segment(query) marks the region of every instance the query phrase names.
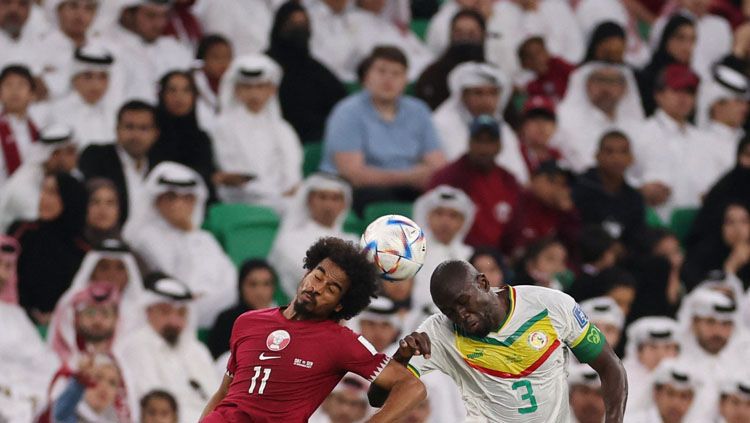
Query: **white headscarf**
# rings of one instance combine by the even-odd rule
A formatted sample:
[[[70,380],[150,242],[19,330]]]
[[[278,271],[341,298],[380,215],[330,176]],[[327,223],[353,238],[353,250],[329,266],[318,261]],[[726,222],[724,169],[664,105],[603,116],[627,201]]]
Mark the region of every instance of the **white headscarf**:
[[[586,300],[580,303],[582,309],[592,322],[602,322],[616,326],[620,330],[622,330],[625,321],[625,317],[622,310],[618,305],[611,297],[602,296]]]
[[[51,24],[55,26],[59,26],[58,17],[58,10],[59,6],[69,0],[45,0],[43,6],[44,13]],[[100,0],[85,0],[91,3],[97,3],[97,9],[100,5]]]
[[[734,323],[736,330],[738,329],[739,317],[736,304],[733,300],[723,293],[707,287],[699,287],[694,290],[684,298],[677,314],[679,324],[682,330],[693,336],[690,330],[694,317],[713,318],[719,321],[730,321]]]
[[[448,85],[451,95],[448,101],[454,103],[463,108],[461,100],[464,89],[474,87],[492,85],[500,88],[501,91],[495,118],[502,119],[502,115],[512,95],[512,87],[511,82],[507,75],[499,68],[489,63],[471,62],[465,62],[455,67],[448,75]]]
[[[747,101],[750,93],[750,88],[747,77],[735,70],[727,66],[721,65],[716,65],[713,70],[713,77],[702,80],[699,86],[699,92],[697,97],[696,122],[698,127],[705,127],[710,123],[711,119],[710,114],[712,106],[717,102],[724,99],[742,99]]]
[[[562,114],[567,109],[573,108],[587,110],[596,107],[591,104],[587,94],[586,84],[590,76],[593,72],[605,69],[616,69],[624,76],[626,87],[626,92],[617,107],[616,116],[616,121],[619,122],[630,120],[640,120],[644,119],[644,113],[637,85],[633,74],[631,70],[625,66],[621,65],[599,62],[589,62],[575,70],[570,77],[566,94],[560,103],[558,111]]]
[[[651,316],[638,319],[630,324],[627,330],[627,341],[625,347],[625,352],[624,361],[638,361],[638,347],[643,344],[648,342],[659,343],[679,343],[677,339],[678,325],[677,321],[671,318],[658,316]]]
[[[219,101],[222,113],[223,112],[235,107],[240,107],[244,109],[244,105],[237,101],[234,94],[236,85],[243,82],[261,83],[269,82],[277,86],[280,84],[283,74],[281,67],[273,60],[268,56],[260,54],[250,54],[235,58],[221,79],[219,90]],[[269,112],[269,117],[281,117],[281,113],[277,96],[274,96],[266,107]]]
[[[337,231],[341,231],[347,215],[351,207],[352,199],[352,190],[350,185],[346,181],[336,176],[323,173],[316,173],[307,177],[296,191],[294,196],[287,207],[282,220],[280,231],[288,231],[302,228],[308,224],[312,219],[310,213],[308,203],[309,196],[312,191],[337,191],[343,193],[345,202],[345,208],[336,219],[333,229]]]

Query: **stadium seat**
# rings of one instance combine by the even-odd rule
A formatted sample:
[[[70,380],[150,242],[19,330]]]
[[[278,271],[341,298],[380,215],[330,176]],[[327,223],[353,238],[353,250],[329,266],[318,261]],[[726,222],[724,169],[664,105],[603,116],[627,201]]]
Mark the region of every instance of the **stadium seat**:
[[[411,22],[410,27],[413,33],[422,40],[426,40],[426,34],[429,23],[429,19],[413,19]]]
[[[350,94],[356,93],[362,89],[362,87],[360,83],[356,81],[351,81],[353,82],[347,82],[344,84],[347,91]]]
[[[214,234],[234,263],[239,266],[242,262],[250,258],[265,258],[269,252],[276,234],[280,221],[276,212],[269,208],[261,206],[254,206],[243,204],[219,204],[210,208],[204,227]]]
[[[364,210],[363,227],[367,225],[382,215],[393,214],[397,214],[412,218],[413,204],[409,202],[375,202],[367,205]]]
[[[671,216],[669,227],[681,242],[684,241],[690,232],[694,220],[699,210],[696,208],[682,208],[674,210]]]
[[[303,162],[303,173],[304,177],[306,177],[313,173],[317,171],[320,165],[322,158],[323,150],[323,146],[322,142],[315,142],[313,143],[308,143],[303,146],[304,157]]]
[[[666,228],[667,226],[653,208],[647,206],[646,210],[646,214],[645,218],[647,226],[654,228]]]

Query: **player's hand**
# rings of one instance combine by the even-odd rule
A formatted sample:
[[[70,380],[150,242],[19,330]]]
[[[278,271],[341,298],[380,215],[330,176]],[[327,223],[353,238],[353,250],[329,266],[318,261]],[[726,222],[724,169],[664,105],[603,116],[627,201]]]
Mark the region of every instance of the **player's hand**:
[[[412,356],[422,356],[429,360],[431,352],[431,342],[429,338],[425,333],[414,332],[399,341],[399,347],[397,351],[394,355],[394,359],[402,364],[406,364]]]

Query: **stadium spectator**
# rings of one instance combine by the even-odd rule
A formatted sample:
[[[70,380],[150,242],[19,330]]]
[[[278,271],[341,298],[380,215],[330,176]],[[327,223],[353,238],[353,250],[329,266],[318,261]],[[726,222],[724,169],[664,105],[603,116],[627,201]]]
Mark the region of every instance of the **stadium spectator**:
[[[703,77],[710,75],[711,67],[714,63],[730,52],[732,48],[732,30],[728,22],[722,17],[710,13],[709,8],[711,1],[676,0],[677,7],[674,12],[688,17],[695,21],[695,48],[689,63],[691,67]],[[666,27],[669,21],[670,16],[664,15],[655,22],[650,34],[652,45],[656,45],[662,32],[666,32]]]
[[[209,190],[211,199],[216,200],[213,192],[212,177],[216,171],[211,139],[205,131],[201,129],[197,115],[197,105],[198,91],[190,73],[186,71],[172,71],[163,76],[159,85],[159,103],[156,110],[157,125],[159,129],[159,137],[148,152],[149,162],[154,166],[164,161],[176,162],[189,167],[200,174]]]
[[[375,49],[363,63],[360,70],[365,89],[344,99],[334,108],[327,123],[324,147],[324,156],[321,171],[338,174],[351,183],[354,189],[353,208],[360,214],[365,205],[371,202],[391,200],[402,201],[413,201],[427,184],[431,175],[445,163],[438,136],[429,114],[429,108],[420,100],[403,95],[406,85],[407,59],[397,47],[383,46]]]
[[[20,303],[34,319],[37,323],[44,324],[48,323],[56,303],[69,286],[74,275],[79,266],[88,247],[82,239],[82,234],[85,218],[87,201],[85,187],[77,180],[68,174],[56,173],[43,178],[41,193],[39,200],[39,213],[37,221],[19,224],[11,233],[20,243],[22,252],[19,258],[18,266]]]
[[[308,247],[318,239],[322,237],[332,236],[356,242],[356,236],[344,232],[343,225],[351,207],[351,187],[344,181],[334,176],[321,173],[317,173],[308,177],[296,192],[283,217],[281,225],[268,256],[269,263],[277,270],[281,289],[285,297],[289,298],[293,296],[300,281],[306,271],[299,265],[303,260]]]
[[[594,224],[588,224],[582,228],[580,235],[577,241],[577,248],[574,252],[578,268],[578,275],[572,285],[566,291],[578,301],[600,295],[600,286],[601,282],[598,278],[600,273],[616,264],[621,247],[616,240],[602,225]]]
[[[210,0],[198,0],[193,8],[193,12],[199,19],[206,34],[218,34],[229,40],[237,55],[258,54],[265,50],[268,46],[268,40],[273,18],[273,5],[279,2],[257,2],[247,3],[242,0],[231,0],[218,3]]]
[[[127,401],[127,395],[124,387],[123,374],[115,361],[109,355],[96,353],[83,359],[77,370],[68,377],[66,382],[57,382],[65,388],[50,405],[50,421],[62,423],[71,423],[83,421],[104,421],[122,423],[131,421],[131,413]]]
[[[0,154],[2,154],[2,161],[0,161],[0,184],[5,183],[8,179],[31,155],[33,144],[39,139],[39,131],[33,119],[29,114],[29,107],[33,100],[35,82],[28,68],[17,65],[11,65],[2,69],[0,73]]]
[[[207,344],[214,358],[217,358],[229,350],[231,331],[235,320],[242,314],[251,310],[258,310],[274,306],[274,294],[278,284],[275,270],[263,259],[249,259],[243,263],[239,271],[238,288],[238,301],[236,305],[221,312],[218,316],[211,329]]]
[[[582,64],[590,62],[603,62],[615,64],[624,64],[627,44],[626,33],[624,29],[619,23],[612,21],[603,21],[594,28],[589,37],[588,46]]]
[[[684,265],[682,269],[682,276],[687,288],[691,289],[706,279],[711,271],[722,271],[729,275],[734,275],[740,279],[745,288],[750,285],[750,212],[745,204],[737,203],[729,203],[726,207],[724,213],[724,220],[720,226],[712,226],[711,231],[712,236],[705,239],[688,249]]]
[[[459,188],[467,194],[477,207],[474,224],[465,239],[466,243],[473,246],[485,245],[500,247],[509,229],[508,225],[515,211],[520,193],[520,188],[514,177],[503,168],[497,165],[495,159],[504,147],[505,139],[501,137],[500,124],[489,115],[482,115],[474,119],[469,129],[470,133],[468,151],[457,160],[437,172],[430,182],[430,186],[447,185]]]
[[[690,421],[688,416],[694,407],[699,404],[696,395],[700,385],[695,373],[688,362],[671,360],[663,360],[654,372],[654,376],[649,391],[651,397],[650,404],[645,410],[626,414],[625,423],[660,423],[664,422],[675,423],[685,423]]]
[[[146,175],[154,165],[148,158],[148,153],[159,136],[159,130],[156,118],[156,109],[152,106],[139,100],[132,100],[122,105],[117,113],[116,144],[90,145],[81,153],[79,168],[87,180],[93,178],[105,178],[111,180],[117,188],[120,202],[120,222],[124,223],[130,215],[141,207],[140,201]]]
[[[633,175],[641,184],[641,191],[648,206],[655,207],[662,220],[668,220],[675,208],[696,207],[700,204],[700,199],[709,189],[714,177],[713,167],[706,165],[706,158],[712,157],[712,143],[707,134],[690,123],[689,118],[694,111],[699,77],[685,65],[673,64],[665,68],[656,83],[655,97],[658,107],[655,113],[644,124],[635,146],[636,163],[633,169]]]
[[[516,268],[515,274],[513,279],[508,282],[512,285],[535,285],[560,290],[565,288],[563,276],[567,270],[566,263],[568,253],[564,245],[558,240],[554,238],[542,238],[531,243],[525,251],[524,255],[519,258]]]
[[[289,1],[281,6],[277,11],[271,31],[270,48],[265,52],[282,67],[283,73],[278,94],[283,116],[294,128],[302,142],[319,142],[323,137],[326,119],[335,105],[347,95],[345,87],[332,72],[311,55],[310,50],[311,24],[306,9],[296,1]]]
[[[44,343],[36,328],[23,309],[18,304],[17,285],[18,281],[16,265],[21,246],[11,237],[0,235],[0,323],[3,335],[0,339],[0,354],[3,364],[3,370],[0,374],[0,386],[10,394],[0,400],[0,416],[15,421],[31,421],[35,410],[34,403],[41,403],[47,396],[47,388],[59,364],[56,356]]]
[[[441,3],[438,12],[431,17],[426,33],[426,43],[428,47],[435,55],[439,55],[443,54],[450,44],[451,38],[451,24],[455,16],[460,12],[464,10],[470,10],[479,13],[482,17],[485,23],[493,16],[493,5],[491,1],[487,0],[474,1],[472,0],[449,0]]]
[[[201,39],[196,52],[196,58],[201,65],[193,70],[193,78],[198,91],[198,100],[196,106],[196,115],[201,128],[207,132],[211,132],[217,116],[220,110],[220,105],[218,97],[221,79],[233,60],[233,50],[229,41],[222,36],[215,34],[210,34]]]
[[[172,4],[168,16],[168,21],[163,34],[171,36],[178,40],[182,45],[192,51],[196,48],[203,36],[201,24],[193,13],[193,7],[197,0],[175,0]]]
[[[50,29],[39,41],[36,54],[37,58],[36,66],[43,70],[42,77],[48,91],[49,97],[54,99],[66,94],[70,88],[75,54],[76,50],[90,44],[96,40],[96,32],[89,31],[96,16],[99,5],[99,0],[53,0],[44,2],[44,9],[51,24]]]
[[[355,332],[359,333],[372,344],[376,351],[391,354],[395,352],[398,347],[395,343],[398,339],[403,327],[403,320],[399,314],[396,304],[388,298],[381,297],[372,301],[368,307],[353,320],[351,324]]]
[[[180,422],[184,423],[197,421],[208,398],[217,381],[217,377],[209,350],[198,341],[188,322],[191,318],[189,308],[194,297],[188,286],[177,280],[169,278],[162,274],[150,274],[146,282],[146,290],[143,308],[147,318],[148,324],[122,340],[116,351],[116,355],[124,371],[128,394],[134,398],[139,398],[154,389],[163,389],[174,395],[178,402],[180,413]]]
[[[662,360],[677,357],[679,353],[679,347],[678,334],[679,330],[677,322],[672,318],[652,316],[638,319],[632,322],[628,327],[626,332],[627,338],[624,355],[623,364],[628,375],[629,397],[626,412],[628,414],[645,410],[651,402],[650,380],[651,376]]]
[[[467,62],[459,65],[452,70],[447,78],[451,96],[432,115],[440,137],[446,158],[451,161],[459,158],[467,151],[470,135],[469,126],[474,119],[481,115],[490,115],[499,122],[503,146],[496,158],[496,163],[512,173],[520,183],[525,183],[529,177],[520,152],[517,136],[509,125],[504,124],[503,115],[512,94],[512,85],[503,72],[493,65],[475,62]]]
[[[521,43],[518,48],[518,59],[522,69],[527,72],[529,81],[525,85],[526,93],[531,96],[538,95],[552,98],[557,102],[565,96],[570,75],[575,70],[575,66],[559,57],[550,55],[548,51],[543,37],[538,35],[532,35]]]
[[[605,338],[612,348],[616,348],[620,343],[625,322],[625,316],[622,310],[615,300],[607,296],[601,296],[588,299],[580,303],[581,308],[584,312],[589,317],[590,321],[598,327],[604,335]]]
[[[743,375],[736,375],[722,382],[719,392],[719,416],[727,423],[741,423],[746,421],[750,421],[750,382],[747,378],[747,374]]]
[[[448,74],[458,65],[465,62],[484,62],[485,20],[481,14],[471,9],[464,9],[455,14],[450,23],[450,44],[444,52],[422,72],[415,84],[415,95],[425,101],[433,111],[449,97]]]
[[[330,422],[345,423],[355,423],[361,421],[366,416],[369,409],[367,394],[368,383],[362,378],[350,374],[344,377],[331,392],[317,411],[310,419],[310,423],[326,423]]]
[[[127,57],[128,72],[132,75],[133,83],[127,87],[129,94],[151,101],[155,99],[153,87],[166,72],[176,69],[188,69],[193,61],[191,51],[174,38],[163,35],[168,23],[168,16],[171,5],[159,0],[130,0],[121,4],[117,23],[109,27],[102,38],[115,49],[117,57]]]
[[[466,260],[471,256],[473,249],[464,243],[464,238],[473,226],[476,207],[469,197],[462,190],[446,185],[440,185],[427,192],[418,198],[414,205],[414,221],[423,229],[427,244],[426,254],[423,266],[415,277],[415,284],[412,296],[412,308],[419,309],[433,304],[430,292],[430,278],[435,268],[444,261],[453,259]]]
[[[363,55],[358,49],[355,42],[355,31],[353,9],[350,5],[348,0],[322,0],[309,3],[308,10],[311,26],[311,35],[310,48],[312,55],[329,69],[342,81],[349,82],[356,80],[356,69]],[[369,52],[364,52],[365,56]]]
[[[696,25],[693,19],[681,14],[672,15],[664,26],[659,40],[648,64],[637,73],[638,83],[644,112],[649,116],[656,110],[655,94],[658,89],[657,82],[665,68],[671,64],[680,64],[688,67],[691,62],[696,44]]]
[[[110,180],[102,178],[93,178],[86,183],[86,187],[88,194],[88,202],[85,225],[83,235],[88,244],[96,246],[101,244],[105,239],[115,239],[120,237],[120,232],[121,228],[119,223],[120,213],[120,206],[118,194],[116,187]]]
[[[141,418],[141,423],[177,423],[179,414],[177,402],[173,395],[168,392],[163,390],[155,389],[145,394],[140,400]]]
[[[502,287],[505,283],[505,280],[513,277],[512,270],[508,267],[507,262],[498,249],[493,247],[481,246],[474,249],[474,253],[468,260],[479,272],[485,275],[491,287],[496,288]]]
[[[571,421],[577,423],[599,423],[604,420],[605,408],[603,396],[601,388],[601,382],[597,373],[587,365],[579,364],[572,364],[569,367],[568,383]]]
[[[277,92],[282,75],[280,66],[263,54],[237,57],[222,78],[219,97],[221,105],[221,113],[214,128],[213,139],[217,163],[222,172],[214,177],[220,199],[225,202],[237,202],[261,204],[283,210],[284,197],[290,195],[301,181],[302,148],[299,140],[291,125],[282,118],[279,106]]]
[[[522,110],[520,127],[518,132],[521,152],[527,170],[529,174],[533,173],[541,163],[550,160],[560,160],[562,156],[559,150],[551,146],[552,140],[557,131],[557,118],[554,104],[550,98],[539,96],[531,96],[525,102]]]
[[[12,63],[19,63],[31,67],[36,64],[37,59],[36,50],[40,36],[46,30],[45,26],[41,28],[34,26],[30,17],[34,3],[30,0],[16,0],[0,2],[0,51],[4,51],[0,59],[0,69]],[[41,69],[34,68],[35,75]]]
[[[114,69],[114,58],[107,48],[94,45],[88,45],[83,47],[76,49],[71,61],[66,88],[72,84],[72,90],[51,104],[47,119],[53,122],[64,123],[71,126],[81,151],[90,144],[100,144],[111,143],[115,136],[115,123],[118,104],[122,99],[122,93],[116,92],[119,87],[114,86],[112,79],[117,77]]]
[[[75,142],[69,127],[62,125],[51,125],[44,128],[38,142],[34,143],[28,159],[0,189],[0,231],[8,231],[11,224],[16,221],[33,221],[39,217],[39,200],[42,189],[42,183],[46,175],[59,172],[68,173],[75,169],[78,156]]]
[[[637,293],[637,280],[626,270],[617,266],[613,266],[603,270],[597,277],[599,284],[598,289],[590,293],[596,296],[605,296],[613,299],[619,307],[626,318],[629,316]]]
[[[142,202],[143,208],[128,221],[123,232],[124,239],[144,261],[148,270],[167,272],[187,285],[197,298],[193,306],[195,319],[200,327],[210,327],[219,313],[237,301],[237,274],[234,266],[212,235],[201,229],[207,192],[200,176],[189,168],[173,162],[163,162],[155,167],[146,180]]]
[[[616,128],[631,137],[641,124],[644,116],[636,83],[630,69],[622,65],[599,62],[590,62],[578,68],[571,76],[567,92],[558,109],[558,121],[562,135],[553,146],[559,148],[563,156],[575,171],[580,173],[595,165],[595,157],[601,135]]]
[[[529,187],[521,191],[513,214],[513,218],[509,224],[510,231],[507,238],[503,242],[505,248],[512,256],[517,257],[522,254],[524,248],[532,242],[545,237],[554,236],[559,237],[569,251],[575,243],[580,229],[580,216],[573,202],[570,189],[572,175],[562,168],[555,161],[548,161],[540,164],[531,177]]]
[[[601,224],[612,237],[629,245],[645,225],[645,206],[642,194],[630,185],[626,179],[626,173],[634,160],[630,139],[624,133],[615,130],[604,133],[601,137],[596,155],[596,166],[589,169],[575,180],[572,191],[573,200],[584,224]]]

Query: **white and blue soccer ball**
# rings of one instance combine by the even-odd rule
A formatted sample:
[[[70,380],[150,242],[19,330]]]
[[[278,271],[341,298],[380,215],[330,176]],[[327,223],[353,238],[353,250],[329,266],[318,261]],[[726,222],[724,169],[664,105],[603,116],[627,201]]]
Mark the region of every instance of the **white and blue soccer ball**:
[[[393,282],[404,280],[414,277],[423,265],[426,251],[426,241],[423,231],[415,222],[408,218],[400,215],[385,215],[375,220],[368,225],[361,239],[361,246],[367,254],[369,259],[373,262],[381,278]]]

